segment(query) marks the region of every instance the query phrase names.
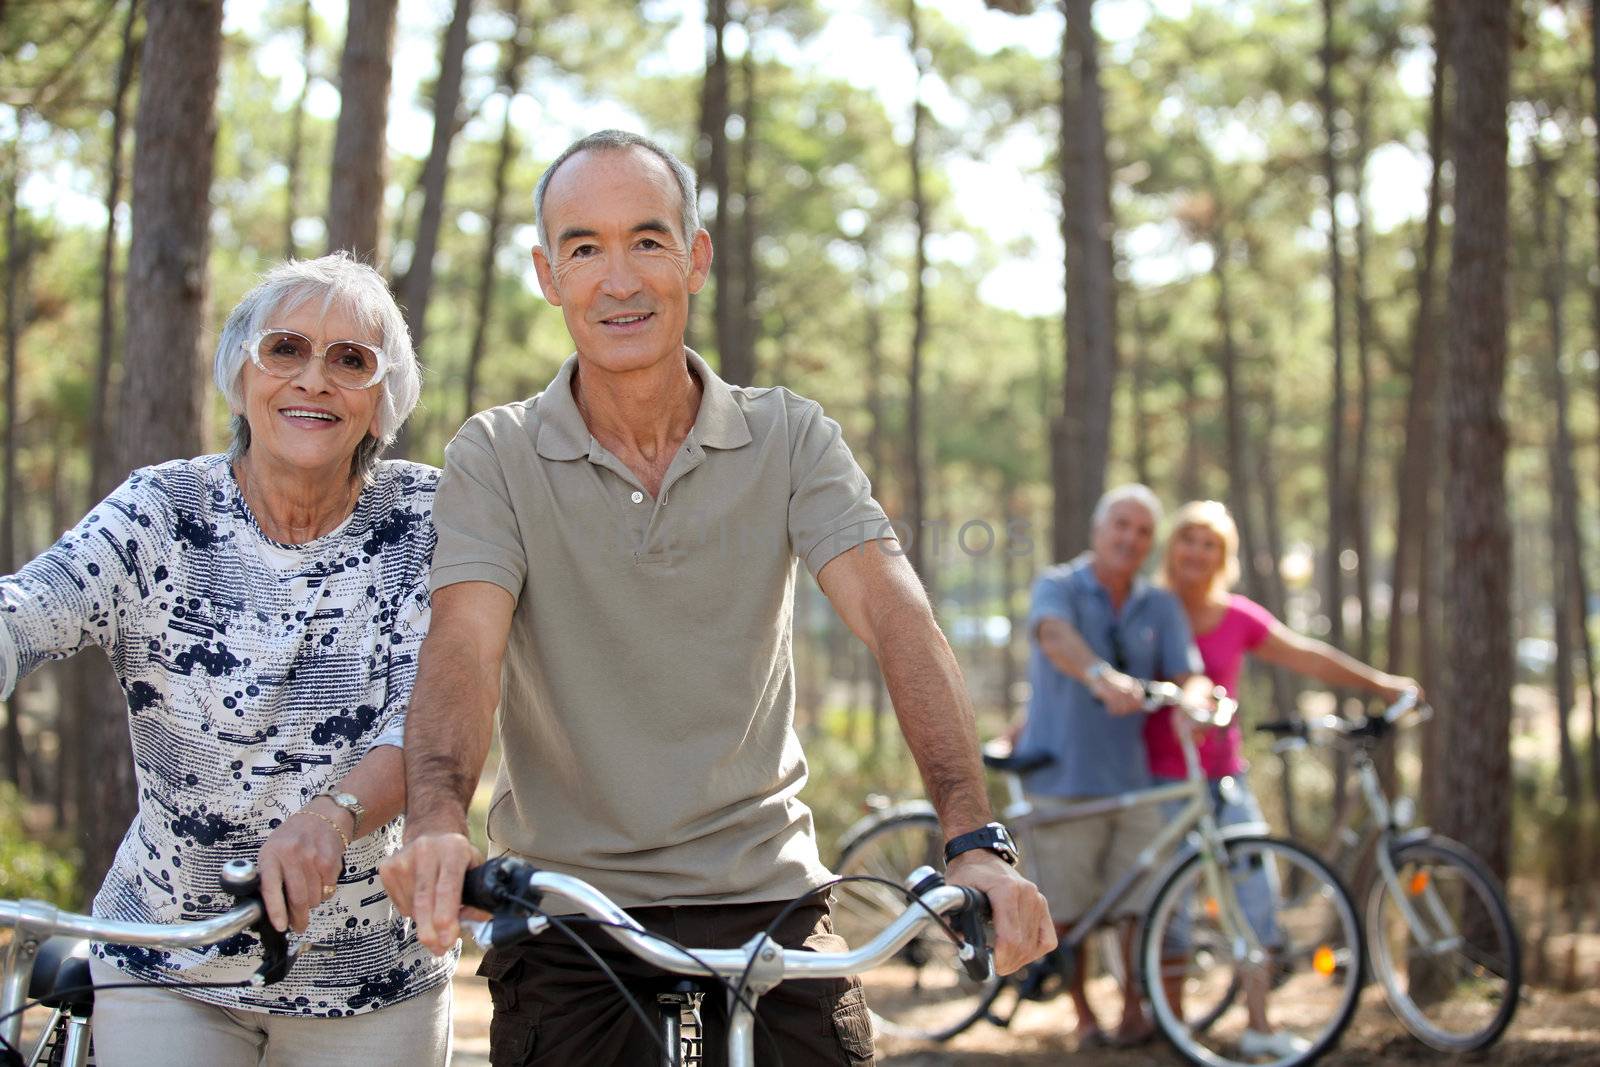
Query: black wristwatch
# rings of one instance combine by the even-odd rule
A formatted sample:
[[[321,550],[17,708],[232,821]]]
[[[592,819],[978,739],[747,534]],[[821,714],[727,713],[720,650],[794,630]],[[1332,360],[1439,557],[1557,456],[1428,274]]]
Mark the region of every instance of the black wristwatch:
[[[983,849],[993,852],[1014,868],[1019,861],[1020,851],[1006,827],[998,822],[992,822],[976,830],[956,836],[944,845],[944,857],[947,864],[960,854],[977,849]]]

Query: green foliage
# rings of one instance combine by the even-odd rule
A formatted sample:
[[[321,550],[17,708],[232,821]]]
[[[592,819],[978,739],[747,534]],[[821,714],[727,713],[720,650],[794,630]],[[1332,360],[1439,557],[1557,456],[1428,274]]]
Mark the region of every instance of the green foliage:
[[[24,804],[13,785],[0,782],[0,899],[37,898],[68,908],[76,903],[77,853],[62,841],[41,840],[30,833],[24,821]]]

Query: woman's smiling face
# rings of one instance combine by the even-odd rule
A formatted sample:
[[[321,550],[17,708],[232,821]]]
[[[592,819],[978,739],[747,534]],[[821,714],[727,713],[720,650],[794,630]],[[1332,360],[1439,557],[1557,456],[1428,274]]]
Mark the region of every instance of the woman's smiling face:
[[[266,327],[300,333],[314,342],[318,356],[308,360],[295,377],[283,379],[265,374],[249,359],[243,365],[240,381],[243,413],[250,426],[250,451],[260,450],[271,465],[306,471],[326,470],[347,477],[356,448],[367,435],[378,436],[382,383],[360,389],[341,388],[329,381],[321,353],[330,341],[354,340],[380,349],[383,338],[361,325],[338,303],[324,311],[319,300],[310,300],[287,312],[275,312],[267,317]]]

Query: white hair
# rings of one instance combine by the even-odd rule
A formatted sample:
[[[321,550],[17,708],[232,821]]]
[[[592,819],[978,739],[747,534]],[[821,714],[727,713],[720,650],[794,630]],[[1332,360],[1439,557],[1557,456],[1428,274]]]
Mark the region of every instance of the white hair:
[[[352,473],[366,478],[383,448],[390,444],[418,402],[421,384],[420,370],[404,318],[383,277],[376,270],[341,251],[316,259],[287,261],[269,270],[229,314],[218,341],[214,363],[214,381],[236,413],[244,410],[240,375],[249,356],[247,346],[262,330],[270,327],[269,316],[286,314],[317,300],[324,314],[337,305],[363,328],[379,334],[387,366],[380,389],[378,436],[367,435],[358,446],[352,462]],[[248,421],[241,412],[232,419],[233,440],[228,454],[236,458],[248,451],[251,436]]]
[[[585,150],[608,151],[641,148],[656,156],[669,168],[679,189],[681,200],[680,220],[685,241],[692,241],[700,228],[695,172],[675,155],[651,139],[628,131],[608,129],[589,134],[568,146],[548,167],[537,184],[534,195],[536,228],[541,247],[549,254],[553,253],[550,243],[544,204],[547,188],[557,169],[572,156]]]
[[[1159,526],[1163,517],[1163,509],[1157,496],[1149,487],[1139,483],[1127,483],[1108,490],[1101,496],[1094,509],[1092,516],[1091,529],[1097,529],[1106,518],[1113,507],[1128,500],[1134,502],[1145,508],[1150,515],[1154,524]]]

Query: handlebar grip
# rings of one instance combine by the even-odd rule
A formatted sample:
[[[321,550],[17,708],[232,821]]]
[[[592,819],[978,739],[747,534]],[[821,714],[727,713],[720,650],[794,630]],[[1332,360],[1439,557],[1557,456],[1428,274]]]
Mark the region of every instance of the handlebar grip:
[[[1260,722],[1255,728],[1259,731],[1276,736],[1295,737],[1305,737],[1307,730],[1306,725],[1303,721],[1289,720]]]
[[[993,963],[988,944],[988,928],[991,917],[990,901],[983,893],[969,887],[961,886],[967,902],[955,917],[955,926],[965,942],[966,949],[962,954],[963,965],[968,976],[978,982],[986,981],[992,973]]]
[[[537,871],[530,863],[517,857],[502,856],[466,871],[461,902],[466,906],[492,912],[504,907],[512,898],[528,896],[532,892],[531,881]]]

